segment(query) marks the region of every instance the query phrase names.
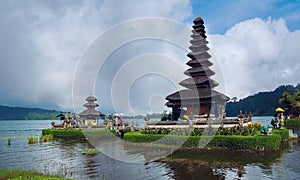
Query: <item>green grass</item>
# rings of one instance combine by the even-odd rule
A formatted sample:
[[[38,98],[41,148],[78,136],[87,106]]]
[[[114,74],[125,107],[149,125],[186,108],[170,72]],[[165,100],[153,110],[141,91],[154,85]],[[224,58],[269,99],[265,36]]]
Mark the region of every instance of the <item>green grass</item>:
[[[4,170],[0,170],[0,179],[7,180],[5,179],[20,180],[58,180],[65,179],[67,178],[62,178],[55,176],[46,175],[36,172],[24,170],[18,170],[6,169],[2,169]]]
[[[287,120],[285,122],[285,126],[290,127],[300,127],[300,118],[293,118],[295,119]]]
[[[79,150],[76,152],[83,154],[96,154],[100,152],[100,150],[98,149],[87,149],[83,150]]]

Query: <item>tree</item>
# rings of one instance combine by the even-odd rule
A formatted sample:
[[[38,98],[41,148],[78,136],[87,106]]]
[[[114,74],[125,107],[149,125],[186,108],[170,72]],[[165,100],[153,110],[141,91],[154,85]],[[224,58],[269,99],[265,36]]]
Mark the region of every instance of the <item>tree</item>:
[[[299,116],[300,112],[300,90],[295,90],[297,91],[293,94],[288,93],[290,92],[283,92],[282,96],[283,96],[279,101],[285,108],[286,109],[286,113],[294,115]]]
[[[295,108],[296,114],[294,114],[299,116],[300,112],[300,90],[297,90],[294,94],[293,99],[294,97],[294,102],[293,107]]]

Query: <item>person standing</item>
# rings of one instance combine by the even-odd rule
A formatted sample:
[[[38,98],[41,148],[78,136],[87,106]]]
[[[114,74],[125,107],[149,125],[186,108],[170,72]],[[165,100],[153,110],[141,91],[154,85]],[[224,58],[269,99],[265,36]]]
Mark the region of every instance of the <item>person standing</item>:
[[[280,128],[283,129],[284,125],[284,117],[283,113],[280,113],[279,120],[280,124]]]

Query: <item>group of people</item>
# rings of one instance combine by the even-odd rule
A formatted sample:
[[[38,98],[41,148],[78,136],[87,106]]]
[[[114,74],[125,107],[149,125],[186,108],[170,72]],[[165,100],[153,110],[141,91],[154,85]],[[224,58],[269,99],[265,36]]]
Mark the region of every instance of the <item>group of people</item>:
[[[60,119],[62,122],[61,124],[55,125],[54,121],[51,123],[54,128],[62,128],[67,129],[74,128],[78,127],[78,123],[80,123],[80,121],[78,118],[77,122],[75,122],[74,117],[72,113],[71,112],[69,116],[67,112],[66,115],[62,114],[57,115],[56,117],[60,117]]]
[[[105,116],[104,123],[111,127],[121,126],[125,125],[123,121],[123,120],[122,116],[118,116],[111,114],[113,115],[108,116],[108,115]]]

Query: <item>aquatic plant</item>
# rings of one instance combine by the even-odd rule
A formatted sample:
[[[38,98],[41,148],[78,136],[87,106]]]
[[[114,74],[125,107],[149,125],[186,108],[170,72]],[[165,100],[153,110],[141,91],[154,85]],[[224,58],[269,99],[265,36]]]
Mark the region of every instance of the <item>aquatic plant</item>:
[[[79,150],[76,152],[83,154],[96,154],[100,152],[100,150],[98,149],[93,148],[91,149]]]
[[[38,139],[37,141],[37,137],[33,136],[29,136],[31,137],[28,137],[28,144],[32,144],[37,143]]]
[[[48,134],[44,135],[41,135],[39,141],[42,142],[46,142],[50,141],[54,139],[52,134]]]

